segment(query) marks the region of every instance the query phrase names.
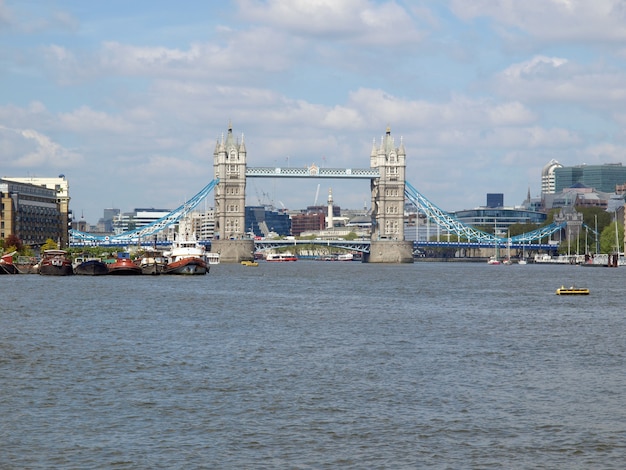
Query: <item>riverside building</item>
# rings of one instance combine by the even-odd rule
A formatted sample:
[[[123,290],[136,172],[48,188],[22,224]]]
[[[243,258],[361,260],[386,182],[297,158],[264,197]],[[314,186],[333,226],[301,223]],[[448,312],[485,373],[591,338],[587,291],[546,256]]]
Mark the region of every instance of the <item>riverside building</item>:
[[[37,179],[8,178],[0,180],[0,194],[1,198],[0,217],[0,238],[6,239],[9,235],[13,235],[19,238],[23,244],[33,247],[38,247],[44,244],[48,239],[52,239],[62,248],[67,246],[68,240],[68,222],[70,218],[67,209],[67,202],[69,198],[66,185],[64,190],[57,187],[49,188],[44,185],[16,180],[39,180]]]

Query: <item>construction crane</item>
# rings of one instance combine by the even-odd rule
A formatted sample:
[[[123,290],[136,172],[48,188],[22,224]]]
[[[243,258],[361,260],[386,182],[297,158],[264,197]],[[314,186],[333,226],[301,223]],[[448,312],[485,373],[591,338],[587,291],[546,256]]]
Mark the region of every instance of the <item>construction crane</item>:
[[[318,183],[313,206],[316,207],[318,202],[319,193],[320,189],[320,183]]]

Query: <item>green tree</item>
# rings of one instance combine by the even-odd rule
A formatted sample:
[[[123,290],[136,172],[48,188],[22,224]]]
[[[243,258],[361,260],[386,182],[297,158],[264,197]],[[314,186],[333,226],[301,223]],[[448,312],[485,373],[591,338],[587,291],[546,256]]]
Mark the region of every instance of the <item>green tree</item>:
[[[624,231],[623,225],[616,222],[612,222],[604,228],[605,229],[601,232],[600,241],[600,251],[603,253],[614,253],[623,251]],[[617,227],[617,241],[616,238],[616,225]]]
[[[41,248],[41,251],[52,249],[58,249],[58,244],[52,239],[48,238]]]
[[[537,229],[539,225],[528,223],[517,223],[509,225],[509,231],[510,237],[512,237],[533,231]]]
[[[588,226],[591,230],[595,230],[596,222],[597,221],[598,232],[602,233],[603,229],[611,223],[612,219],[611,213],[607,212],[605,209],[597,207],[575,207],[576,211],[583,214],[583,223]]]

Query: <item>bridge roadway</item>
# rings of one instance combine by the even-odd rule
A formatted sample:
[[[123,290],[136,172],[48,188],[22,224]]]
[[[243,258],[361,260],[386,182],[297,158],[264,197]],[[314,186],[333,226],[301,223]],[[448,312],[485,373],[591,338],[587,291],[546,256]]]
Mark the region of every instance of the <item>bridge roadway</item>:
[[[314,245],[331,247],[368,254],[370,250],[370,239],[344,240],[325,240],[321,239],[307,240],[275,239],[264,239],[262,240],[254,240],[255,251],[265,251],[271,249],[279,249],[293,246]],[[438,241],[413,241],[414,250],[428,248],[494,248],[494,243]],[[73,247],[88,246],[98,246],[125,249],[130,244],[120,241],[113,240],[97,243],[93,241],[75,242],[69,245]],[[511,249],[542,250],[553,253],[559,246],[552,244],[533,244],[511,243]],[[168,249],[172,242],[166,241],[150,242],[146,241],[142,246],[146,247],[155,246],[164,249]],[[508,247],[508,242],[504,240],[498,245],[500,249]],[[199,241],[209,249],[211,245],[210,240]]]
[[[327,246],[365,253],[369,253],[370,249],[370,240],[323,240],[319,239],[311,240],[296,240],[276,239],[274,240],[264,239],[262,240],[255,240],[255,250],[260,251],[302,245],[312,245]],[[424,241],[413,241],[414,248],[494,248],[494,243],[480,242]],[[550,252],[558,250],[558,246],[553,244],[544,244],[510,243],[511,249],[541,250]],[[505,238],[498,245],[499,249],[508,248],[509,245]]]
[[[369,253],[370,247],[370,240],[354,240],[350,241],[344,240],[305,240],[267,239],[261,240],[254,240],[255,248],[256,251],[263,251],[271,249],[275,249],[301,245],[315,245],[346,249],[346,250],[355,251],[363,253]]]
[[[494,242],[475,242],[431,241],[414,241],[414,247],[445,248],[494,248]],[[511,249],[541,250],[548,251],[554,251],[558,250],[558,245],[550,244],[523,243],[515,242],[510,244]],[[498,248],[509,248],[509,243],[504,239],[500,242],[498,242]]]

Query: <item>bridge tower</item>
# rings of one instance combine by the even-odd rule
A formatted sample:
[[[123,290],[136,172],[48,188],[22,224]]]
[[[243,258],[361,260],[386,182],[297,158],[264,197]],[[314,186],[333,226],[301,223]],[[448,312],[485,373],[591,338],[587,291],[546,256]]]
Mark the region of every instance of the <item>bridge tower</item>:
[[[381,140],[380,146],[373,145],[370,157],[370,167],[378,169],[380,177],[371,180],[372,207],[372,227],[370,255],[368,261],[382,263],[413,263],[412,242],[404,241],[404,215],[406,154],[402,140],[399,147],[395,147],[395,142],[391,135],[390,127],[387,127],[385,136]]]
[[[214,189],[215,205],[215,232],[218,236],[212,243],[211,251],[216,251],[220,253],[220,260],[224,262],[237,262],[248,259],[253,259],[254,242],[245,238],[245,204],[246,166],[247,154],[243,136],[240,143],[233,135],[230,121],[226,138],[222,135],[221,141],[217,141],[214,153],[214,177],[220,180]]]

